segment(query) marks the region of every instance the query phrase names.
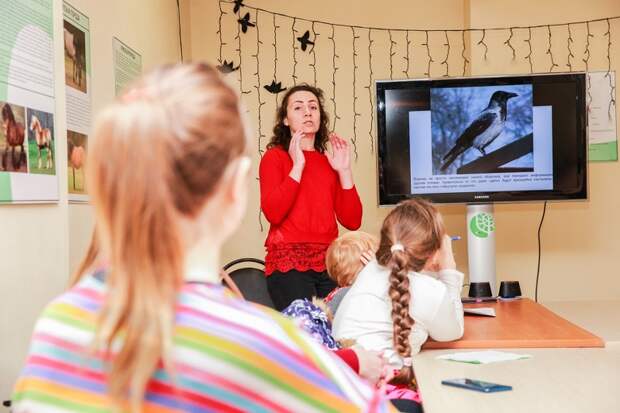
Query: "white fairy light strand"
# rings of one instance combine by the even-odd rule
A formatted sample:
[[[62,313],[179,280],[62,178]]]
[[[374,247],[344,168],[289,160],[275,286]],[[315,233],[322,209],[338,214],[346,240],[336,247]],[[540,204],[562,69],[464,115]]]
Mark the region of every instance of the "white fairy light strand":
[[[549,72],[553,72],[559,66],[552,46],[557,43],[553,36],[558,36],[553,28],[564,27],[567,33],[566,43],[567,51],[565,65],[570,72],[574,70],[575,49],[574,28],[580,25],[586,26],[587,33],[585,41],[586,45],[582,60],[586,66],[586,72],[590,71],[591,45],[592,32],[590,27],[592,23],[606,22],[607,30],[604,34],[607,40],[607,76],[609,83],[609,101],[608,112],[610,116],[616,104],[615,89],[611,74],[611,57],[612,53],[611,30],[611,22],[620,20],[620,16],[616,16],[589,20],[527,26],[495,27],[459,29],[432,29],[380,27],[342,24],[288,15],[243,4],[244,9],[255,10],[257,19],[259,12],[272,15],[274,27],[274,81],[277,80],[278,54],[276,17],[284,17],[292,20],[293,84],[298,82],[298,68],[297,47],[295,43],[296,25],[300,20],[311,23],[315,43],[319,35],[314,28],[317,23],[330,26],[332,34],[331,38],[333,51],[332,60],[333,67],[332,78],[332,103],[334,107],[334,129],[338,119],[335,78],[339,68],[337,64],[338,57],[334,32],[336,27],[346,27],[359,38],[359,30],[368,30],[369,46],[369,85],[364,87],[369,90],[369,102],[371,110],[371,121],[369,133],[371,149],[374,153],[374,143],[372,132],[374,122],[372,90],[373,74],[372,57],[372,31],[386,32],[390,38],[390,79],[395,78],[394,56],[396,55],[395,46],[399,43],[393,40],[396,32],[404,32],[406,47],[403,57],[406,67],[397,71],[410,78],[412,68],[410,42],[410,33],[423,33],[425,37],[425,46],[428,59],[425,75],[431,77],[431,70],[434,60],[431,51],[429,33],[443,32],[445,38],[446,54],[440,64],[447,66],[443,76],[448,76],[450,72],[448,58],[453,44],[449,37],[449,32],[460,32],[462,44],[461,56],[463,65],[462,74],[466,75],[470,61],[467,57],[467,47],[464,36],[469,32],[479,31],[483,33],[477,45],[484,48],[484,60],[488,59],[489,46],[486,42],[486,31],[509,31],[508,38],[503,42],[504,46],[510,49],[513,60],[518,56],[514,43],[516,30],[527,30],[527,39],[522,40],[527,43],[527,54],[523,58],[528,62],[530,73],[534,73],[532,29],[546,29],[547,45],[546,52],[550,60]],[[219,44],[218,63],[224,64],[224,47],[228,44],[224,40],[223,25],[226,15],[231,14],[223,9],[223,4],[233,4],[233,0],[218,0],[219,13],[218,20],[217,37]],[[242,42],[239,26],[236,38],[238,45],[237,49],[239,60],[238,64],[240,89],[242,94],[252,93],[244,88],[242,57]],[[312,56],[312,66],[314,84],[317,85],[317,58],[314,44],[310,52]],[[359,63],[357,39],[354,39],[354,73],[356,85]],[[354,118],[357,118],[358,102],[357,95],[354,95]],[[589,81],[587,89],[589,107],[592,99]],[[357,125],[354,120],[354,139],[356,139]],[[260,108],[262,101],[258,96]],[[257,45],[263,42],[257,39]],[[278,98],[276,93],[276,106]]]
[[[241,27],[238,23],[237,27],[237,31],[236,40],[238,41],[238,45],[236,51],[238,52],[239,64],[238,62],[239,84],[240,94],[250,94],[252,91],[244,90],[243,85],[243,73],[242,56],[241,31]],[[240,18],[241,9],[238,12],[238,17]]]
[[[296,85],[298,77],[296,73],[296,70],[298,62],[296,56],[296,33],[295,28],[296,18],[293,18],[291,27],[292,35],[292,45],[293,65],[293,69],[292,76],[293,84]]]
[[[333,105],[334,111],[334,119],[332,131],[335,131],[336,129],[337,120],[340,119],[337,111],[336,94],[336,80],[335,82],[336,73],[339,69],[335,60],[340,57],[336,53],[335,30],[334,24],[331,27],[331,36],[327,38],[332,41],[333,50],[332,59],[333,70],[332,75],[332,95],[331,100]]]
[[[224,15],[229,14],[225,12],[224,12],[222,8],[222,2],[220,1],[218,2],[219,6],[219,10],[218,27],[217,33],[219,37],[219,55],[218,60],[219,64],[222,64],[222,52],[223,46],[227,44],[223,42],[222,31],[222,19]]]
[[[351,27],[352,35],[352,39],[353,45],[352,49],[353,69],[353,137],[351,140],[353,147],[354,156],[356,161],[358,160],[357,137],[357,118],[361,116],[361,114],[357,112],[357,102],[358,98],[357,93],[357,68],[358,70],[357,59],[358,55],[357,50],[356,40],[360,38],[356,33],[355,28]]]

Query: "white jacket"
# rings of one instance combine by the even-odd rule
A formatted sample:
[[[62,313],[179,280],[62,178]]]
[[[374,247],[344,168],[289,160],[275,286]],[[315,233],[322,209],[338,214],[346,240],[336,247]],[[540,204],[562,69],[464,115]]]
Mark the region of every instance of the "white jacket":
[[[343,299],[335,315],[333,322],[333,334],[336,339],[353,339],[366,350],[383,351],[390,364],[397,368],[403,367],[403,359],[394,351],[393,338],[393,327],[391,315],[392,304],[388,294],[390,271],[373,260],[362,269],[352,286]],[[410,333],[409,340],[412,355],[416,355],[429,336],[438,341],[451,341],[462,337],[464,329],[463,310],[460,295],[464,274],[455,270],[443,270],[433,275],[413,272],[409,273],[411,299],[410,306],[410,314],[415,322]]]

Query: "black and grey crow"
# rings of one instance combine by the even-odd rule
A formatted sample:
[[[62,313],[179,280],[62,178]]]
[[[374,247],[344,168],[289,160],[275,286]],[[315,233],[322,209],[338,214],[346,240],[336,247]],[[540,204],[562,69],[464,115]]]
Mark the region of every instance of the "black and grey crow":
[[[443,163],[440,169],[444,171],[463,153],[472,146],[480,151],[482,155],[486,155],[485,148],[500,135],[503,130],[507,115],[507,103],[508,99],[518,96],[517,94],[503,91],[495,91],[491,97],[488,105],[470,124],[463,132],[456,141],[454,145],[446,154],[443,158]]]

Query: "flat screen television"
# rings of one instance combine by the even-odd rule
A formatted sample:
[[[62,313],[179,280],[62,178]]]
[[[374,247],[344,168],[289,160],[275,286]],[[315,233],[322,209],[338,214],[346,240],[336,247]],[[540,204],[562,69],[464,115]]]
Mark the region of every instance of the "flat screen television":
[[[392,205],[404,199],[419,196],[438,203],[481,203],[587,199],[587,126],[585,73],[539,75],[380,81],[376,81],[377,111],[379,204]]]

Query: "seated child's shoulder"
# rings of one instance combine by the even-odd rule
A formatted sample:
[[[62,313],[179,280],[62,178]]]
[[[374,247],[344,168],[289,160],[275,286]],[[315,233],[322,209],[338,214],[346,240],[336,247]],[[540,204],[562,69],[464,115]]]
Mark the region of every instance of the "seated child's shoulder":
[[[434,276],[430,274],[425,273],[412,272],[410,275],[410,280],[415,290],[422,290],[426,293],[430,293],[438,295],[442,297],[446,290],[446,285]]]

